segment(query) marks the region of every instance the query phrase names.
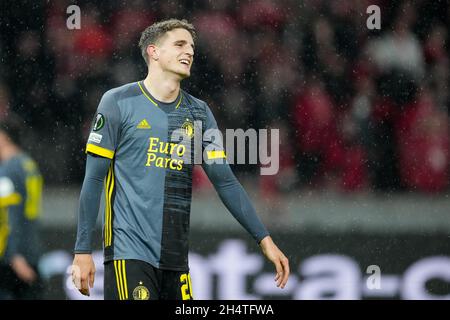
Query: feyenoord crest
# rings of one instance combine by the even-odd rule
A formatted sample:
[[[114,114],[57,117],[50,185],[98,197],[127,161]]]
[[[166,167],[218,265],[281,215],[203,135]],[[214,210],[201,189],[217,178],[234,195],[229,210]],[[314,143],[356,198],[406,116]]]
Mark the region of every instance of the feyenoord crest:
[[[95,121],[93,126],[93,130],[96,131],[100,130],[104,125],[105,124],[105,120],[104,116],[100,113],[98,113],[95,118]]]
[[[190,138],[192,138],[194,134],[194,126],[192,122],[188,119],[186,119],[186,120],[183,124],[181,128],[183,129],[185,134]]]
[[[136,287],[133,291],[133,299],[136,300],[149,300],[150,296],[149,291],[146,287],[142,285],[144,283],[140,282],[139,281],[139,286]]]

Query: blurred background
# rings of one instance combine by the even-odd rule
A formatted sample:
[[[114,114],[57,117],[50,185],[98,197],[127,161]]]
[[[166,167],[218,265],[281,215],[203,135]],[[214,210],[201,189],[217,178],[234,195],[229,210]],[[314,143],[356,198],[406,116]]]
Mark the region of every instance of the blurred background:
[[[194,296],[198,299],[321,299],[326,298],[349,299],[391,298],[400,299],[450,299],[449,95],[449,28],[450,6],[447,1],[320,0],[112,1],[40,1],[2,2],[0,28],[0,118],[5,119],[12,113],[21,117],[25,123],[22,135],[23,147],[39,164],[45,183],[41,222],[43,255],[39,267],[46,281],[45,299],[82,298],[71,287],[67,272],[75,237],[77,203],[84,172],[85,156],[84,149],[92,120],[102,94],[111,88],[146,78],[146,66],[137,47],[140,32],[155,21],[173,17],[186,19],[194,24],[198,33],[192,77],[183,82],[183,88],[209,104],[221,129],[275,128],[280,130],[280,170],[276,176],[260,176],[258,165],[234,165],[233,170],[244,185],[277,243],[289,256],[293,273],[287,288],[279,291],[273,283],[273,269],[262,258],[256,245],[222,205],[201,169],[195,171],[194,195],[191,218],[191,262]],[[381,30],[369,30],[366,24],[368,5],[378,5],[381,10]],[[81,9],[81,29],[68,30],[66,8],[74,3]],[[99,252],[97,280],[93,298],[102,298],[101,257]],[[368,266],[378,266],[381,273],[381,286],[370,286],[375,269]],[[101,249],[99,228],[97,246]]]

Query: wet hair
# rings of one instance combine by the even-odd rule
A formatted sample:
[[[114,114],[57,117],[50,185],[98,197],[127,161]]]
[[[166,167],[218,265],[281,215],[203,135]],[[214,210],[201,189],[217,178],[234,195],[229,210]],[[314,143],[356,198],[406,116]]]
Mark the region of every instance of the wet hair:
[[[148,62],[147,48],[150,44],[154,44],[169,31],[174,29],[181,28],[187,30],[191,35],[195,42],[196,34],[195,27],[190,23],[185,20],[171,19],[158,22],[157,22],[146,28],[142,33],[139,42],[139,46],[141,50],[141,53],[148,66],[149,60]]]

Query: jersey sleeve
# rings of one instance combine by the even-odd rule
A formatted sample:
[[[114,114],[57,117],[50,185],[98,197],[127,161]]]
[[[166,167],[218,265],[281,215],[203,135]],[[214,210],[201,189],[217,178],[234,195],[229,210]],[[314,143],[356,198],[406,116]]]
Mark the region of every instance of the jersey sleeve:
[[[228,163],[219,164],[215,163],[209,164],[203,163],[203,169],[214,186],[221,200],[233,216],[259,244],[262,239],[263,239],[270,234],[258,216],[253,205],[252,204],[248,195],[233,173]]]
[[[86,171],[80,195],[78,215],[77,240],[76,241],[74,253],[91,253],[92,249],[92,236],[94,231],[100,205],[100,201],[103,188],[103,183],[111,162],[108,158],[94,157],[88,155],[86,163]]]
[[[204,151],[204,160],[208,163],[223,163],[226,158],[226,154],[224,149],[223,142],[222,134],[218,128],[215,118],[208,105],[206,105],[206,113],[205,128],[203,136],[202,144],[202,148]]]
[[[86,147],[86,152],[113,160],[118,143],[118,139],[121,119],[120,112],[115,96],[108,90],[102,97],[98,107],[97,112],[94,117]]]
[[[206,105],[206,126],[203,139],[204,159],[202,166],[205,172],[215,188],[221,200],[233,216],[247,231],[258,243],[264,238],[270,234],[258,216],[247,194],[233,173],[226,159],[222,136],[218,128],[217,123],[210,109]]]

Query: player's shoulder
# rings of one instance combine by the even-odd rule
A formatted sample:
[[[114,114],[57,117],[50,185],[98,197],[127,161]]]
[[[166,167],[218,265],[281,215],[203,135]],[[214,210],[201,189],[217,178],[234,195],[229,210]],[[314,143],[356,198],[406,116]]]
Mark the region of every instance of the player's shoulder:
[[[210,109],[207,103],[201,99],[197,98],[183,90],[184,91],[182,91],[187,103],[187,106],[190,110],[192,114],[196,119],[204,121],[209,121],[213,118],[214,118]]]
[[[17,162],[20,164],[21,168],[27,172],[35,172],[35,173],[39,171],[39,167],[37,163],[33,158],[32,156],[25,152],[22,152],[21,154],[17,156]]]
[[[2,164],[2,174],[4,175],[8,175],[9,177],[13,177],[15,176],[22,171],[22,164],[24,160],[23,156],[24,154],[22,153],[20,154],[15,156],[6,161]]]
[[[196,97],[195,97],[184,90],[183,91],[182,89],[183,97],[190,106],[194,108],[198,108],[204,111],[208,108],[208,106],[206,102]]]
[[[105,92],[103,95],[102,99],[108,100],[110,101],[114,101],[117,103],[124,99],[134,96],[140,95],[139,94],[139,88],[137,82],[131,82],[118,87],[112,88]]]

